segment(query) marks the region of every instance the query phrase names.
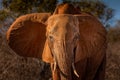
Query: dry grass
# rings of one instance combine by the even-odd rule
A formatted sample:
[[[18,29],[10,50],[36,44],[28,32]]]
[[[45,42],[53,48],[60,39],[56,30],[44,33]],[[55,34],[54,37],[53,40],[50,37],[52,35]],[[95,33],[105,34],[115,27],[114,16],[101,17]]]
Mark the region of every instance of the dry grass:
[[[51,75],[50,69],[48,64],[46,64],[43,62],[37,59],[33,58],[24,58],[17,55],[12,51],[8,48],[4,42],[4,41],[1,40],[0,43],[0,80],[50,80],[48,79],[52,76]]]
[[[108,43],[107,58],[106,73],[106,80],[120,80],[120,28],[118,27],[114,28],[110,28],[108,32]]]
[[[43,62],[37,59],[31,58],[23,58],[17,55],[8,48],[5,43],[1,38],[0,36],[0,80],[50,80],[48,79],[52,76],[51,75],[50,69],[48,64],[46,64]],[[120,80],[120,44],[119,46],[120,42],[119,36],[120,36],[119,32],[118,30],[116,34],[116,31],[112,30],[112,32],[109,32],[108,35],[108,39],[109,45],[108,43],[107,57],[106,74],[106,80]]]
[[[106,80],[120,80],[120,44],[119,46],[120,42],[115,42],[117,43],[112,44],[114,43],[111,44],[110,42],[108,45],[107,58],[106,72]]]

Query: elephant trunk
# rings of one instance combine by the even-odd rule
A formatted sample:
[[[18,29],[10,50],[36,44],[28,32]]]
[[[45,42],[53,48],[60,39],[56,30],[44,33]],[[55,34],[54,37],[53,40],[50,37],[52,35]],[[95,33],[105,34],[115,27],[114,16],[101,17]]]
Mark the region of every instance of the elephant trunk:
[[[59,73],[60,77],[60,80],[72,80],[72,74],[71,76],[72,73],[70,72],[74,72],[74,73],[78,78],[79,76],[75,68],[74,61],[74,52],[76,51],[72,51],[75,49],[71,49],[70,46],[67,46],[67,49],[65,43],[61,43],[63,44],[57,44],[55,47],[56,50],[54,50],[54,71],[55,71],[57,66],[58,66],[60,74]],[[74,71],[71,71],[72,70]]]
[[[64,44],[63,44],[61,45],[60,45],[56,47],[58,49],[56,51],[58,52],[54,52],[57,54],[55,55],[56,59],[57,65],[59,69],[60,75],[60,80],[72,80],[71,73],[72,68],[71,70],[72,66],[72,55],[70,55],[70,53],[66,51],[66,48]]]

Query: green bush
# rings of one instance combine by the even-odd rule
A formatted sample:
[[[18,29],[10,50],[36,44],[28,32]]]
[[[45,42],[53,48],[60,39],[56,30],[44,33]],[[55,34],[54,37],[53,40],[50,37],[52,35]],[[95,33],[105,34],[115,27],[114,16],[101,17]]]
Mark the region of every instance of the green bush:
[[[108,31],[108,42],[116,42],[120,41],[120,27],[113,27],[115,28],[110,28]]]

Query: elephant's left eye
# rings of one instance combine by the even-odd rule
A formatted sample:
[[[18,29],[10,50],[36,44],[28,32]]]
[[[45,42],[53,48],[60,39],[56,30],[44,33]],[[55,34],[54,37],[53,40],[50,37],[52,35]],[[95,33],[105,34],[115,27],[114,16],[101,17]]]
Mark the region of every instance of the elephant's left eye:
[[[73,40],[74,41],[76,41],[80,39],[80,36],[78,35],[76,35]]]

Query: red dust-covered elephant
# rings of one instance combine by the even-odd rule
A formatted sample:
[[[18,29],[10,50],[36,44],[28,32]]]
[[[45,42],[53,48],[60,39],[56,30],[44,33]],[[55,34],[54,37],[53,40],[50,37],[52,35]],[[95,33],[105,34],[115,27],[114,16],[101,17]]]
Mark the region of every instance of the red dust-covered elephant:
[[[16,21],[12,24],[7,32],[7,38],[8,44],[15,52],[21,56],[26,57],[32,57],[39,58],[46,62],[51,64],[51,67],[53,80],[104,80],[105,78],[105,72],[106,52],[106,44],[107,46],[106,39],[106,31],[105,29],[99,21],[93,16],[89,14],[83,14],[79,12],[72,13],[72,11],[68,13],[69,9],[71,10],[75,9],[76,11],[78,10],[71,5],[67,4],[63,4],[55,10],[54,14],[52,15],[48,13],[35,13],[27,15],[22,16],[16,19]]]

